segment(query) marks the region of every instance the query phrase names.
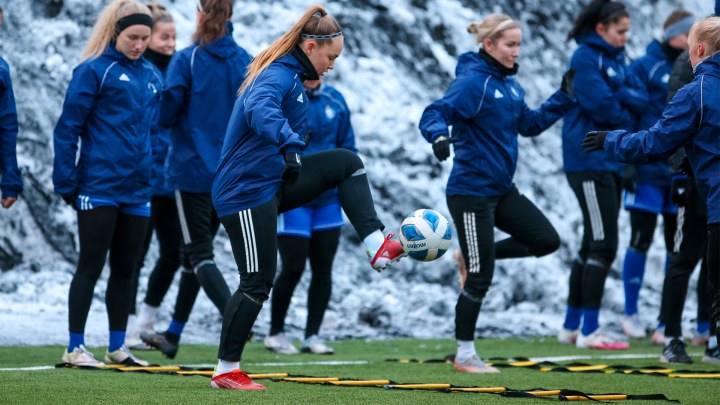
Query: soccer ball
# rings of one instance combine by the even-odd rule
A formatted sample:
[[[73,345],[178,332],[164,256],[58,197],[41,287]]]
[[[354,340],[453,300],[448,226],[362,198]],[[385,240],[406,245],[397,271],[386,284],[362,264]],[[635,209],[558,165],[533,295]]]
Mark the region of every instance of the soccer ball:
[[[445,217],[433,210],[427,209],[419,209],[404,219],[400,231],[400,241],[405,252],[413,259],[426,262],[433,261],[439,258],[449,249],[451,242],[451,230]]]

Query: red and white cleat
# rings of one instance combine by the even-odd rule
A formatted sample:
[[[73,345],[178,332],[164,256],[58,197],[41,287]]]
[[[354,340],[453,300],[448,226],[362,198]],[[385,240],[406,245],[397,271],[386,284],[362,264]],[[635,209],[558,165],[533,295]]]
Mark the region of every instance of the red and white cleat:
[[[266,387],[253,381],[247,374],[239,370],[235,370],[231,372],[222,374],[212,377],[211,386],[213,388],[235,389],[242,390],[266,390]]]
[[[377,252],[372,252],[368,249],[366,252],[371,260],[371,264],[374,269],[379,272],[394,263],[407,256],[399,241],[393,241],[389,240],[395,235],[391,234],[388,234],[383,244]]]
[[[587,336],[586,336],[581,333],[577,336],[576,343],[576,348],[587,348],[603,350],[626,350],[630,347],[627,342],[616,340],[609,336],[603,333],[599,329]]]

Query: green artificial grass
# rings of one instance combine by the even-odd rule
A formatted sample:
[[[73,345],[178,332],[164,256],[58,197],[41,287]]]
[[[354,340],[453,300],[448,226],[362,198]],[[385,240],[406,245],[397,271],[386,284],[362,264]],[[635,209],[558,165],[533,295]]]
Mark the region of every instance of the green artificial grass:
[[[519,368],[501,369],[501,374],[489,375],[464,374],[456,372],[451,364],[387,363],[385,358],[422,359],[441,358],[455,351],[455,342],[451,340],[403,340],[381,341],[347,340],[330,343],[337,351],[332,357],[304,354],[292,356],[277,355],[266,351],[261,343],[251,343],[246,348],[242,365],[243,371],[254,373],[269,372],[361,379],[387,379],[402,383],[447,383],[466,386],[501,386],[517,389],[571,389],[589,393],[662,394],[686,404],[720,404],[720,380],[686,379],[639,375],[551,373]],[[397,391],[366,387],[338,387],[257,380],[269,388],[263,392],[243,392],[210,389],[210,378],[199,376],[176,376],[65,369],[26,371],[0,371],[0,404],[79,404],[83,403],[154,404],[224,404],[250,401],[254,404],[329,404],[346,403],[397,404],[421,403],[544,404],[549,399],[513,399],[490,394],[455,393],[451,394],[417,391]],[[529,340],[507,339],[480,339],[475,342],[480,357],[537,357],[583,355],[600,356],[618,354],[643,353],[656,354],[658,358],[609,360],[587,359],[573,361],[594,364],[624,364],[637,367],[662,365],[658,361],[661,349],[650,346],[649,342],[633,341],[628,352],[610,352],[583,350],[557,344],[554,338],[534,338]],[[65,348],[57,346],[37,347],[0,347],[0,369],[52,365],[59,362]],[[158,352],[135,352],[139,357],[152,363],[166,365],[214,364],[216,360],[216,347],[201,345],[182,346],[175,360],[164,359]],[[346,365],[297,365],[281,366],[253,365],[251,363],[332,361],[366,360],[373,363]],[[698,364],[669,367],[679,369],[720,371],[720,366],[699,363],[701,357],[693,356]],[[105,348],[90,349],[101,360]],[[629,401],[633,404],[660,404],[660,401]],[[689,354],[702,353],[703,348],[689,348]]]

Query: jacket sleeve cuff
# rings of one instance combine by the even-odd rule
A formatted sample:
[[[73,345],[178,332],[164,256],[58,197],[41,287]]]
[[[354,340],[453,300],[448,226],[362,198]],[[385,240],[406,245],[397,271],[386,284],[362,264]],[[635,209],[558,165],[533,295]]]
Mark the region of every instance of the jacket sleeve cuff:
[[[17,199],[18,197],[18,192],[14,190],[3,190],[2,193],[2,199],[9,198],[13,198]]]
[[[283,153],[286,154],[293,153],[302,154],[302,148],[299,146],[298,146],[292,145],[294,146],[289,146],[284,149]]]
[[[440,135],[447,134],[447,133],[446,129],[445,131],[437,131],[431,134],[431,140],[432,142],[435,138],[436,137]]]

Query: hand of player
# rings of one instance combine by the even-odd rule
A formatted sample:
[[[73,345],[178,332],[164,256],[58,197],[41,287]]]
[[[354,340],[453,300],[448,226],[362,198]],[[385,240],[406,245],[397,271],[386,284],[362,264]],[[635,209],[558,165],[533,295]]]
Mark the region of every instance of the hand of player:
[[[8,209],[18,200],[14,197],[7,197],[2,199],[1,198],[0,202],[3,208]]]
[[[637,170],[635,166],[628,163],[625,167],[624,173],[622,181],[622,188],[628,192],[634,193],[636,191],[636,187],[638,180]]]
[[[560,89],[570,97],[575,99],[574,82],[574,77],[577,71],[577,68],[570,68],[563,76]]]
[[[443,161],[447,159],[450,155],[450,139],[448,135],[444,133],[435,136],[432,141],[434,154],[439,161]]]
[[[680,162],[678,165],[678,170],[683,174],[689,177],[694,177],[694,175],[692,167],[687,156],[685,156]]]
[[[610,131],[593,131],[588,133],[587,133],[585,138],[581,146],[585,149],[585,153],[589,153],[595,151],[604,150],[604,145],[605,139],[607,135]]]
[[[295,179],[300,175],[302,167],[299,153],[287,153],[285,155],[286,167],[283,172],[281,176],[282,180],[287,181]]]
[[[689,206],[689,196],[692,191],[694,181],[690,178],[686,177],[676,178],[672,180],[671,189],[671,197],[673,204],[674,204],[680,207],[685,207]]]

